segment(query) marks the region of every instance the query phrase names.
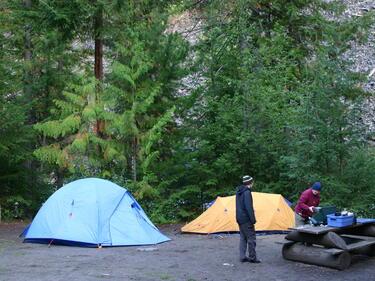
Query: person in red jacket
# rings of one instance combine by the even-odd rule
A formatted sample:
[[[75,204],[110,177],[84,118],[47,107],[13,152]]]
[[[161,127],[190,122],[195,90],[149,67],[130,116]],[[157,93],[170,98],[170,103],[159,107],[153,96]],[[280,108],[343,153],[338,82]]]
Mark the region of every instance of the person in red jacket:
[[[313,216],[314,211],[313,210],[314,207],[318,207],[320,202],[320,193],[323,187],[320,182],[315,182],[311,187],[303,192],[302,193],[297,204],[295,208],[295,220],[296,226],[301,226],[308,223],[308,219]]]

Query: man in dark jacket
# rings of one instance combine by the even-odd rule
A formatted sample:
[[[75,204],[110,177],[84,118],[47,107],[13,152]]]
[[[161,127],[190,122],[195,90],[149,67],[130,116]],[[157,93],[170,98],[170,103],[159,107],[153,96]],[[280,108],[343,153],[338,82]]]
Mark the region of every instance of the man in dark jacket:
[[[243,262],[260,263],[260,260],[257,259],[255,250],[256,244],[256,240],[254,224],[256,223],[256,219],[254,214],[252,194],[251,193],[251,188],[253,185],[253,178],[249,176],[243,176],[243,185],[237,186],[236,199],[236,220],[239,225],[240,233],[240,244],[239,248],[240,252],[240,261]],[[248,256],[246,256],[246,252],[248,249]]]

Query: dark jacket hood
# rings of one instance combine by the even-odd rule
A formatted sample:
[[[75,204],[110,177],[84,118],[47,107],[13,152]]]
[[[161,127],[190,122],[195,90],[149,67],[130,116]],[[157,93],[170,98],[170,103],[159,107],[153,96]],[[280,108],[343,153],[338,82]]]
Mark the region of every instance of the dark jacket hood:
[[[237,187],[237,189],[236,193],[239,195],[246,191],[247,190],[249,190],[248,186],[244,185],[241,185]]]

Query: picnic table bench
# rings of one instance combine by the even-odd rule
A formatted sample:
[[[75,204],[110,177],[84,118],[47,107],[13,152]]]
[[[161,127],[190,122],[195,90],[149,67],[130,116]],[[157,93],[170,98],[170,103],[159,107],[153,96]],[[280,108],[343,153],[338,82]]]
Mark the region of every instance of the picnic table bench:
[[[295,261],[311,264],[334,268],[341,270],[350,267],[352,255],[357,254],[375,256],[375,220],[366,220],[352,225],[341,227],[319,226],[313,226],[293,227],[289,229],[293,230],[285,236],[285,240],[283,243],[282,254],[285,259]]]

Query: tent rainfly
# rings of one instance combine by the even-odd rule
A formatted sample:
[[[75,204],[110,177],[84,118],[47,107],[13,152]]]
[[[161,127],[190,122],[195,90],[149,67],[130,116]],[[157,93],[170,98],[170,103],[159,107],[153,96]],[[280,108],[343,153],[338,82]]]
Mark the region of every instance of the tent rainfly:
[[[91,247],[112,246],[147,245],[155,244],[171,240],[167,236],[163,235],[153,224],[149,219],[141,207],[127,190],[107,180],[95,178],[87,178],[74,181],[64,186],[51,195],[38,212],[31,224],[26,228],[22,234],[25,238],[23,242],[48,243]]]
[[[287,231],[289,227],[294,227],[295,225],[294,213],[287,203],[283,196],[279,194],[273,194],[256,192],[252,192],[254,209],[257,222],[255,225],[255,231],[270,231],[274,232],[283,231]],[[239,228],[236,219],[236,201],[235,196],[230,196],[226,197],[218,197],[210,207],[197,218],[181,228],[181,232],[191,233],[208,234],[226,232],[238,232]]]

